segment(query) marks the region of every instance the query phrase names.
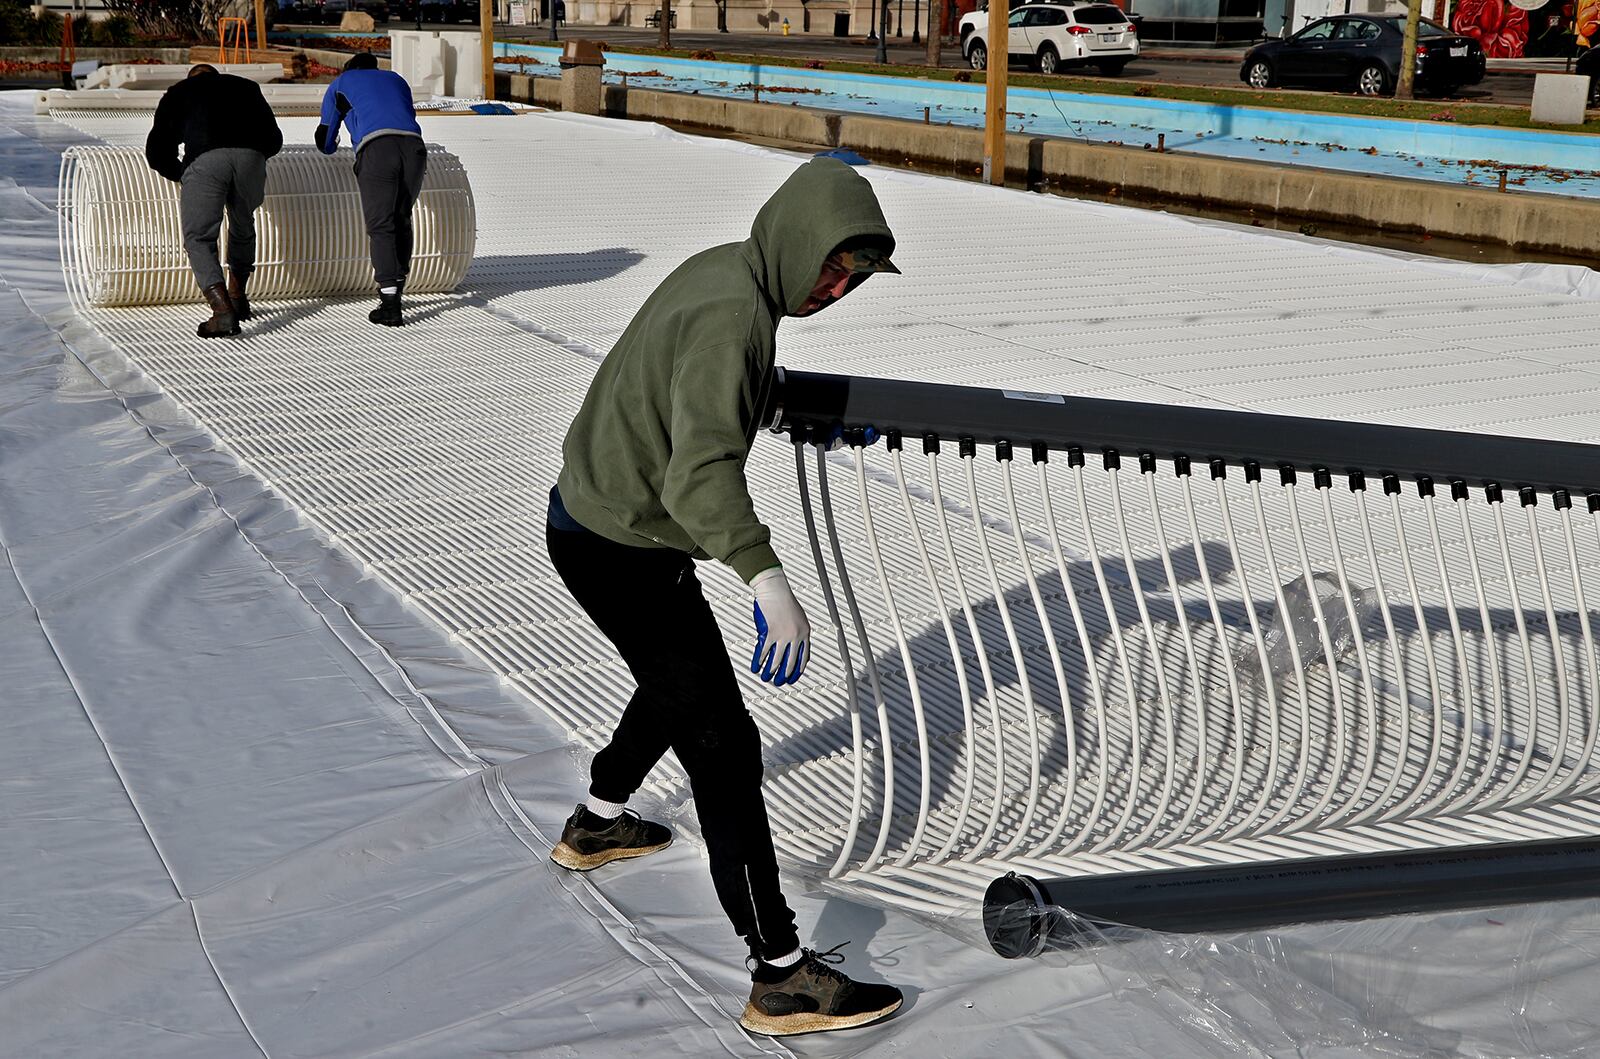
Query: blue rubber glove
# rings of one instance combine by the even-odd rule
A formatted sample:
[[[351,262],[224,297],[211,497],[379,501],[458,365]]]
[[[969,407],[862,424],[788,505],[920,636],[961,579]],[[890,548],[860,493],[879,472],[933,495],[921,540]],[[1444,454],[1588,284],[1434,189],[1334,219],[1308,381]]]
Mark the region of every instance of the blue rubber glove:
[[[844,426],[836,424],[832,429],[828,437],[827,447],[828,451],[836,451],[845,447],[849,444],[844,435]],[[863,440],[865,446],[871,446],[879,437],[877,430],[873,426],[863,428]]]
[[[776,686],[795,683],[803,673],[809,654],[810,627],[802,607],[794,596],[781,567],[773,567],[757,575],[750,584],[756,596],[753,613],[757,641],[751,664],[751,672]]]

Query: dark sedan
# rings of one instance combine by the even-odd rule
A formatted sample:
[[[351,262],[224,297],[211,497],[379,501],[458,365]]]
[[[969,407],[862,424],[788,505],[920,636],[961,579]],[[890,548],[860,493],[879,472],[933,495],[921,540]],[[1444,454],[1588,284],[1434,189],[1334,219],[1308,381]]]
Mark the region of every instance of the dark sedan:
[[[1579,55],[1574,67],[1574,73],[1590,77],[1588,103],[1589,107],[1600,107],[1600,46],[1592,46]]]
[[[1350,89],[1367,96],[1393,93],[1399,76],[1405,16],[1345,15],[1318,20],[1287,39],[1263,42],[1246,53],[1240,72],[1241,80],[1257,89],[1280,85]],[[1479,83],[1485,74],[1485,57],[1478,42],[1469,37],[1453,34],[1437,23],[1425,19],[1418,22],[1415,85],[1436,95],[1449,95],[1463,85]]]

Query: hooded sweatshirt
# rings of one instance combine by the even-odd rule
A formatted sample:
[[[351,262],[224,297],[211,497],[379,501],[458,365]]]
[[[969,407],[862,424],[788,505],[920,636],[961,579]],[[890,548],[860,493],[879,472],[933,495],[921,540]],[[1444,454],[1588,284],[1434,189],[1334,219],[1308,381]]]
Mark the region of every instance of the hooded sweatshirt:
[[[767,528],[756,518],[743,469],[773,383],[778,322],[800,308],[816,285],[825,258],[843,242],[867,238],[891,252],[895,242],[869,183],[849,166],[832,158],[815,158],[796,170],[759,211],[749,239],[700,252],[675,269],[648,298],[603,363],[562,445],[565,464],[557,483],[562,503],[577,523],[619,544],[675,549],[728,564],[746,580],[779,563]]]

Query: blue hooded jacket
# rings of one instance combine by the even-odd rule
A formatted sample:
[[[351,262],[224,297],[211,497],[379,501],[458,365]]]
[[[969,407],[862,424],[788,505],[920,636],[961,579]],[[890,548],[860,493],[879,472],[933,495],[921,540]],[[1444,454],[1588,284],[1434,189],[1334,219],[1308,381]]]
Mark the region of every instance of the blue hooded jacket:
[[[324,153],[331,154],[337,150],[340,124],[348,125],[353,146],[358,150],[367,141],[381,135],[402,135],[421,136],[421,129],[416,119],[409,85],[401,76],[391,71],[372,69],[354,69],[343,72],[328,87],[321,106],[321,127],[318,131],[317,145]]]

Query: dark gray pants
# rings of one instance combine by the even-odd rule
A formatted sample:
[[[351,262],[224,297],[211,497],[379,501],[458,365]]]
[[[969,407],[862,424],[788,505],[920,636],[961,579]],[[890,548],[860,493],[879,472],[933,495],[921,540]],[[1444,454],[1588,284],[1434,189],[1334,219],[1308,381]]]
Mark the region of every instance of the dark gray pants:
[[[420,137],[405,135],[385,135],[363,142],[357,154],[355,169],[359,187],[376,283],[381,288],[402,284],[409,272],[413,246],[412,210],[423,186],[427,160],[426,146]]]
[[[180,217],[185,247],[196,280],[202,290],[225,281],[217,250],[224,210],[229,224],[227,255],[228,267],[242,277],[248,277],[254,267],[256,254],[256,234],[253,214],[265,197],[266,158],[261,152],[245,148],[217,148],[205,152],[186,167],[181,178]]]

